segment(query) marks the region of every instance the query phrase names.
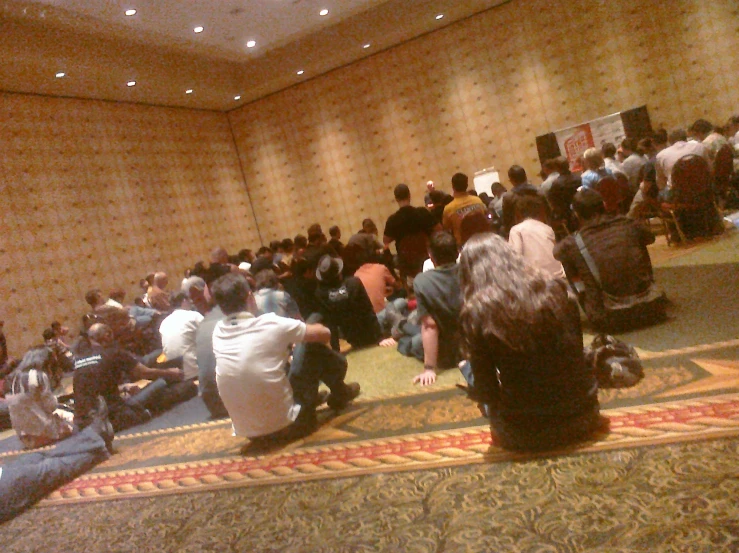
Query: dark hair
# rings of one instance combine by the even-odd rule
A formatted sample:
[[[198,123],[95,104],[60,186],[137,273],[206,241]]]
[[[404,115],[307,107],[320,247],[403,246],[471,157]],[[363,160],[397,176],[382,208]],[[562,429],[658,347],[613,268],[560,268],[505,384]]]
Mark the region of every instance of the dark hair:
[[[258,256],[260,256],[266,253],[272,253],[272,249],[269,247],[263,246],[261,247],[260,247],[257,253]]]
[[[250,255],[253,252],[249,249],[242,249],[238,252],[237,256],[240,262],[248,262]]]
[[[693,133],[708,134],[713,130],[713,125],[706,120],[702,119],[697,119],[691,126],[689,130]]]
[[[265,269],[258,272],[255,276],[255,288],[258,290],[265,289],[277,289],[279,284],[279,280],[274,270],[270,269]]]
[[[100,289],[91,289],[86,292],[85,296],[85,300],[93,309],[97,304],[101,298],[101,293]]]
[[[446,205],[453,199],[449,195],[439,190],[432,190],[429,194],[431,201],[434,205]]]
[[[369,218],[365,218],[362,222],[362,228],[363,230],[376,231],[377,229],[376,225],[373,220]]]
[[[445,265],[456,261],[458,254],[457,244],[453,235],[446,231],[438,231],[431,236],[429,243],[429,250],[434,259],[435,264],[438,266]]]
[[[675,142],[682,141],[687,141],[687,132],[683,129],[675,129],[669,133],[669,142],[674,144]]]
[[[463,302],[460,314],[460,327],[462,339],[462,350],[467,357],[488,358],[504,349],[522,353],[537,349],[541,343],[549,343],[548,336],[559,332],[568,302],[566,287],[561,285],[548,286],[546,278],[539,270],[527,264],[521,256],[513,251],[501,237],[492,233],[480,233],[470,238],[463,248],[460,261],[460,285],[463,297]]]
[[[410,192],[409,187],[405,184],[400,183],[396,186],[394,190],[394,196],[397,201],[401,201],[410,200]]]
[[[55,338],[56,334],[55,332],[52,328],[48,328],[43,331],[42,336],[44,341],[49,340]]]
[[[486,207],[488,206],[491,200],[490,196],[485,192],[483,192],[479,194],[479,198],[482,200]]]
[[[453,190],[457,192],[463,192],[467,191],[468,187],[468,179],[467,175],[458,172],[453,175],[451,181]]]
[[[317,241],[323,241],[325,240],[325,236],[322,231],[318,230],[311,230],[308,235],[308,243],[312,244]]]
[[[558,172],[562,175],[567,175],[571,173],[569,160],[565,156],[560,156],[554,159],[557,165]]]
[[[249,284],[243,276],[237,273],[229,273],[215,280],[211,288],[215,302],[222,309],[223,313],[227,315],[245,310],[248,296],[250,291]]]
[[[335,225],[329,228],[329,235],[333,238],[334,238],[340,234],[340,228],[336,225]]]
[[[505,193],[507,190],[500,182],[494,182],[491,186],[491,192],[495,196],[501,195]]]
[[[294,245],[295,249],[304,249],[307,247],[308,243],[307,237],[301,234],[299,234],[294,237]]]
[[[526,219],[531,218],[538,220],[542,222],[546,222],[546,208],[545,204],[546,200],[541,195],[531,195],[529,194],[520,196],[515,203],[515,217],[517,222],[520,222]]]
[[[586,221],[597,215],[605,212],[605,207],[602,196],[597,191],[587,188],[581,188],[574,196],[572,202],[572,207],[574,211],[580,219]]]
[[[525,171],[520,165],[514,165],[509,168],[508,173],[508,177],[511,182],[515,185],[519,185],[525,183],[527,180],[527,175]]]
[[[170,298],[170,306],[174,309],[178,309],[182,307],[182,305],[187,298],[186,294],[181,291],[172,294]]]
[[[654,146],[653,142],[651,138],[647,137],[642,139],[638,142],[637,151],[643,155],[651,152],[654,150]]]
[[[313,232],[318,232],[323,233],[321,225],[318,223],[314,223],[308,227],[307,231],[308,237]]]
[[[729,118],[728,123],[730,125],[735,125],[739,124],[739,115],[734,115]]]
[[[122,288],[118,287],[111,290],[109,294],[109,297],[115,301],[122,302],[125,297],[126,293],[125,292]]]
[[[293,250],[294,248],[294,244],[292,239],[288,238],[284,238],[281,243],[282,248],[285,252],[289,252]]]
[[[622,140],[621,145],[622,150],[628,150],[634,152],[638,151],[637,150],[638,146],[635,139],[628,137],[627,137]]]
[[[469,194],[472,196],[478,196],[478,192],[474,188],[469,190]]]
[[[551,172],[556,171],[556,162],[554,158],[550,158],[545,160],[542,165],[542,169],[548,172]]]
[[[652,137],[655,144],[666,144],[668,140],[668,132],[663,128],[655,130]]]
[[[269,242],[269,247],[272,252],[276,252],[280,247],[281,249],[281,242],[278,240],[273,240]]]
[[[616,146],[613,143],[607,142],[602,145],[601,150],[602,154],[604,158],[614,158],[616,154],[617,150]]]
[[[54,321],[50,324],[50,328],[56,331],[59,330],[61,330],[61,323],[58,321]]]
[[[207,270],[203,261],[196,262],[191,271],[191,276],[197,276],[202,277],[207,274]]]

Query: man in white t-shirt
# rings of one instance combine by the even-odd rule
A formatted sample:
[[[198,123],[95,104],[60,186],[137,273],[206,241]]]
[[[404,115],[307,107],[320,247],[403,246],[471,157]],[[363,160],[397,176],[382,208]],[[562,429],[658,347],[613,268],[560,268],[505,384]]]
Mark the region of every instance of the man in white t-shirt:
[[[565,273],[562,264],[554,258],[553,253],[555,242],[555,234],[552,228],[541,220],[545,218],[545,207],[536,196],[528,196],[520,199],[516,206],[516,218],[519,222],[511,228],[509,236],[509,244],[512,249],[524,257],[528,264],[539,269],[552,279],[559,278],[565,278]]]
[[[315,429],[319,382],[323,381],[331,391],[328,402],[330,408],[341,410],[360,394],[359,383],[344,383],[347,365],[345,358],[327,347],[331,337],[329,329],[320,324],[307,324],[298,320],[281,317],[271,313],[256,317],[247,311],[247,302],[251,293],[248,282],[239,274],[227,274],[216,281],[212,287],[213,296],[226,317],[216,325],[213,335],[213,350],[216,360],[216,376],[219,393],[232,421],[234,434],[254,440],[281,441],[306,435]],[[293,362],[288,364],[289,346],[299,344],[293,351]]]
[[[170,360],[179,357],[183,359],[182,367],[184,374],[184,380],[194,379],[198,377],[198,370],[195,339],[197,330],[204,317],[197,311],[183,308],[183,303],[188,299],[183,292],[178,292],[171,300],[171,305],[175,310],[163,320],[159,329],[162,340],[163,354]]]

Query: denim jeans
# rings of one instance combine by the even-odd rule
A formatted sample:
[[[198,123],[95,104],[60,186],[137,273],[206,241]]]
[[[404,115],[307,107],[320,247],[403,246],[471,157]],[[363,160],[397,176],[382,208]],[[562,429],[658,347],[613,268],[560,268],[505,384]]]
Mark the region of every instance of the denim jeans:
[[[407,316],[408,312],[408,303],[407,299],[403,298],[397,298],[391,302],[397,311],[403,316]],[[381,329],[385,332],[386,317],[387,315],[385,308],[376,314]]]
[[[81,432],[57,443],[55,447],[49,450],[28,453],[9,463],[3,465],[0,477],[0,523],[12,519],[61,486],[105,460],[109,457],[104,440],[89,426]]]

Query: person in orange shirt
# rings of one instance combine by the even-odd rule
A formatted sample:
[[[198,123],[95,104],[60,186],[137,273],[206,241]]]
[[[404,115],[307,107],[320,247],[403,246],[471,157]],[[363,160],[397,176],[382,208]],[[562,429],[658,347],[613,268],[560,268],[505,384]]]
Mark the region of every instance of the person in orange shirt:
[[[472,213],[479,210],[487,218],[487,209],[483,202],[479,198],[468,193],[468,179],[467,175],[461,173],[457,173],[452,177],[453,199],[444,209],[442,217],[442,225],[444,229],[452,232],[458,245],[463,245],[462,228],[462,220]]]

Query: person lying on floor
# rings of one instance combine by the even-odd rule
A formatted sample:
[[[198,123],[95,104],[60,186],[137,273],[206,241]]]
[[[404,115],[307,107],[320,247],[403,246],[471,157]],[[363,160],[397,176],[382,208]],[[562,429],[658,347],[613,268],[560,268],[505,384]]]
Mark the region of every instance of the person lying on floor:
[[[9,413],[13,429],[26,449],[34,449],[54,443],[72,434],[74,429],[71,420],[71,412],[67,418],[65,411],[58,409],[57,399],[52,390],[51,382],[48,375],[54,362],[52,351],[48,347],[40,346],[29,349],[24,355],[18,368],[10,375],[10,393],[7,398]]]
[[[122,349],[115,344],[112,331],[106,324],[94,323],[87,332],[92,347],[88,353],[75,359],[75,368],[73,383],[75,413],[74,422],[81,430],[90,424],[98,396],[102,396],[107,403],[110,420],[116,432],[145,422],[151,418],[153,412],[160,412],[171,406],[176,399],[187,399],[197,394],[197,388],[193,382],[182,383],[183,371],[177,368],[157,369],[142,365],[133,354]],[[125,378],[132,382],[144,379],[153,381],[137,393],[126,398],[122,397],[119,386]],[[180,390],[180,382],[186,390]]]
[[[345,383],[347,363],[343,356],[327,347],[331,338],[330,330],[323,325],[282,317],[269,313],[256,317],[247,310],[251,292],[248,282],[240,275],[229,274],[218,279],[213,285],[212,290],[215,301],[226,317],[217,323],[212,336],[213,350],[216,361],[216,379],[220,396],[231,418],[235,436],[242,436],[258,442],[279,442],[307,435],[315,429],[317,424],[316,412],[319,383],[324,382],[331,392],[327,402],[332,409],[341,410],[360,394],[359,383]],[[298,344],[293,350],[293,362],[288,365],[289,345]]]
[[[113,428],[107,418],[107,412],[104,400],[97,398],[95,410],[90,414],[90,423],[87,428],[59,442],[51,449],[27,453],[0,467],[0,524],[13,519],[58,488],[91,469],[98,464],[108,459],[112,451],[112,444],[114,436]]]
[[[462,346],[471,370],[463,372],[470,386],[470,397],[476,400],[489,418],[494,444],[513,450],[543,450],[567,446],[590,438],[604,429],[605,420],[600,416],[595,374],[585,363],[579,309],[564,280],[550,278],[539,270],[529,265],[499,237],[491,233],[474,235],[465,245],[460,258],[460,283],[464,300],[460,315]]]
[[[456,242],[453,235],[446,231],[440,231],[433,234],[429,243],[429,254],[435,268],[419,274],[414,280],[413,285],[417,305],[416,314],[420,327],[407,322],[399,326],[403,336],[398,336],[398,350],[405,355],[415,357],[424,362],[424,370],[414,378],[413,382],[423,385],[428,385],[436,382],[436,370],[457,367],[462,358],[459,349],[458,324],[461,302],[457,261],[458,252]]]

